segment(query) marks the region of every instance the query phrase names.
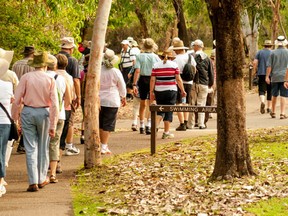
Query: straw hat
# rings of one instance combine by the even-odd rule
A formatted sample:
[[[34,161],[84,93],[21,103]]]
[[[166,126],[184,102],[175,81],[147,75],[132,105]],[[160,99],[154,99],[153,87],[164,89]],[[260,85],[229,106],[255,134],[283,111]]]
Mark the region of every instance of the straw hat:
[[[158,47],[152,38],[147,38],[143,40],[143,46],[142,48],[143,52],[155,52],[158,48]]]
[[[112,64],[110,65],[113,65],[117,63],[119,59],[119,58],[116,54],[115,56],[115,52],[112,50],[107,48],[104,54],[104,61],[107,60]]]
[[[50,54],[48,54],[48,59],[49,61],[47,65],[49,68],[54,68],[57,64],[57,58],[54,56]]]
[[[42,67],[49,66],[47,65],[53,63],[52,61],[48,59],[48,53],[45,51],[41,52],[43,51],[38,51],[37,53],[37,50],[34,54],[33,60],[32,58],[30,61],[29,59],[27,64],[32,67],[36,68],[38,67]]]
[[[61,39],[61,43],[60,47],[64,49],[69,49],[76,48],[76,46],[74,42],[74,38],[72,37],[65,37]]]
[[[8,71],[10,63],[9,65],[9,62],[7,60],[0,58],[0,77],[2,77],[2,75],[3,75]]]
[[[132,47],[138,47],[138,45],[137,41],[133,40],[131,43]]]
[[[9,66],[12,61],[14,53],[14,51],[7,51],[1,48],[0,49],[0,58],[5,59],[9,64]]]
[[[158,56],[168,59],[169,58],[173,60],[177,57],[175,56],[173,50],[169,49],[166,50],[162,52],[163,53]]]
[[[285,37],[283,36],[278,36],[276,42],[275,40],[275,45],[280,46],[286,46],[288,43]]]
[[[271,40],[265,40],[263,46],[273,46],[273,45]]]
[[[175,41],[174,41],[172,45],[173,45],[173,50],[184,50],[189,48],[187,47],[185,47],[183,41],[181,40],[177,40]]]

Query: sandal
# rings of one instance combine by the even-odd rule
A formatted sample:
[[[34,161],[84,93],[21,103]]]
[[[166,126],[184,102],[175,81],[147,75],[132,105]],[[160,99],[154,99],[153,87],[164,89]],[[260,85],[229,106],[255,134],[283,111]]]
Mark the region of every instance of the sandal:
[[[287,119],[287,118],[286,114],[280,114],[280,119]]]
[[[50,183],[57,183],[58,181],[58,180],[55,175],[51,175],[50,178]]]
[[[276,118],[276,113],[270,112],[270,116],[273,118]]]

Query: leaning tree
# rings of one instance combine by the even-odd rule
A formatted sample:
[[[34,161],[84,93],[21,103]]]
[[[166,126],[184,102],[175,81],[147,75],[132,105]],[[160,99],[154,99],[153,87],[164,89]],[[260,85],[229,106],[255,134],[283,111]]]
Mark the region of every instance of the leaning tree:
[[[241,0],[206,0],[207,5],[209,12],[213,17],[213,28],[215,32],[216,44],[217,74],[217,125],[217,148],[215,166],[211,178],[212,180],[219,179],[228,179],[245,175],[250,175],[254,174],[250,157],[248,142],[248,138],[246,129],[245,106],[245,95],[244,84],[243,65],[244,61],[243,44],[240,19],[241,6]]]

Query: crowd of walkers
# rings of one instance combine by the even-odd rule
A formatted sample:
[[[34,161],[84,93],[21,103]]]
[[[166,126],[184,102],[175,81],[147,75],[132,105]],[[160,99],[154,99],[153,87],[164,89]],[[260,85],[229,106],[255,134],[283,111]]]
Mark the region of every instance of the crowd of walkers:
[[[69,156],[77,155],[81,152],[73,143],[75,112],[81,104],[84,120],[85,91],[90,54],[91,42],[86,41],[76,46],[72,37],[63,37],[60,42],[60,50],[58,54],[52,55],[45,51],[35,50],[33,46],[26,46],[23,51],[24,58],[11,65],[14,52],[0,49],[0,143],[0,196],[6,193],[6,185],[5,176],[14,140],[9,140],[11,124],[9,116],[17,123],[21,132],[17,152],[26,155],[26,162],[29,184],[27,191],[34,192],[50,183],[58,182],[56,174],[62,173],[61,159],[63,155]],[[100,102],[99,125],[101,148],[101,154],[111,154],[108,144],[110,133],[115,130],[117,114],[120,106],[125,106],[128,101],[133,103],[132,131],[138,131],[142,134],[151,134],[151,123],[149,105],[153,103],[161,105],[178,105],[182,106],[193,105],[202,106],[215,104],[216,91],[215,84],[215,49],[209,58],[204,51],[204,43],[200,40],[193,41],[190,48],[184,46],[183,41],[178,38],[173,39],[169,48],[161,53],[153,39],[147,38],[138,43],[131,36],[121,42],[122,49],[119,57],[105,43],[100,78]],[[193,128],[205,129],[209,117],[206,118],[204,113],[178,113],[179,125],[176,129],[182,131]],[[169,126],[173,119],[173,112],[163,113],[159,112],[157,118],[157,128],[161,121],[165,122],[162,139],[174,138]],[[188,64],[195,78],[188,80],[182,79],[181,74]],[[72,56],[73,52],[77,47],[83,58],[78,60]],[[81,128],[81,144],[85,143],[83,122]],[[8,111],[8,117],[4,109]]]

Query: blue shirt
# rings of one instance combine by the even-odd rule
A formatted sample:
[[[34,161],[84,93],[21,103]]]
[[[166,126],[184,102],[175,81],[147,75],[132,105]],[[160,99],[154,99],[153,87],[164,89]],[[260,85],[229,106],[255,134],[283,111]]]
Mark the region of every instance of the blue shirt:
[[[269,57],[271,53],[271,50],[270,50],[266,48],[263,49],[257,52],[255,59],[259,60],[258,61],[257,75],[266,75],[267,63]]]
[[[135,69],[140,69],[140,75],[143,76],[151,76],[152,68],[155,63],[161,61],[161,59],[154,53],[140,53],[140,54],[136,56],[136,60]]]
[[[284,80],[288,63],[288,51],[286,48],[282,47],[278,47],[277,49],[272,51],[271,54],[268,59],[267,63],[267,67],[271,67],[271,82],[284,82]]]

